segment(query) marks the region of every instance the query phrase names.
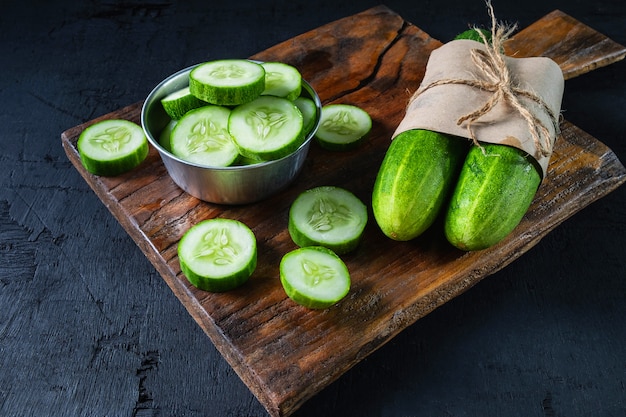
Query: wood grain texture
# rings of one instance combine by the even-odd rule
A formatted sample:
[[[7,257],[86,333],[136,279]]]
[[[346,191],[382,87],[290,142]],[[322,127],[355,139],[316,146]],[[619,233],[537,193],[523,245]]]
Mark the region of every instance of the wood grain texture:
[[[626,48],[588,26],[559,10],[555,10],[530,26],[520,31],[508,42],[506,50],[507,55],[514,56],[520,54],[524,56],[545,56],[554,60],[562,69],[565,80],[570,79],[588,72],[594,69],[619,61],[626,56]],[[555,44],[554,39],[560,39]]]
[[[77,137],[86,126],[101,119],[122,118],[139,122],[140,102],[63,132],[61,140],[68,158],[141,249],[229,363],[272,416],[287,416],[300,407],[303,403],[409,325],[525,253],[555,227],[587,205],[614,190],[626,180],[626,170],[607,146],[564,120],[547,176],[522,224],[503,242],[488,250],[470,253],[455,250],[445,241],[439,224],[413,242],[393,242],[379,232],[372,216],[358,251],[344,257],[354,282],[349,296],[334,307],[323,311],[310,311],[288,300],[277,277],[280,258],[295,247],[286,229],[289,205],[302,190],[320,185],[339,185],[352,191],[368,204],[375,176],[410,93],[419,85],[430,52],[442,44],[383,6],[330,23],[252,56],[256,59],[283,61],[297,66],[325,102],[355,103],[369,112],[375,122],[370,141],[352,153],[330,153],[313,146],[300,176],[287,190],[265,201],[247,206],[220,206],[199,201],[180,190],[170,179],[155,149],[151,149],[146,161],[134,171],[116,178],[95,177],[82,169],[76,148]],[[238,219],[250,226],[258,238],[259,264],[251,280],[241,288],[224,294],[211,294],[193,288],[181,273],[176,253],[177,242],[185,231],[198,221],[216,216]],[[571,51],[571,47],[554,47],[571,40],[545,30],[556,19],[577,27],[576,21],[558,12],[537,22],[545,46],[537,48],[535,24],[524,30],[515,39],[517,56],[540,55],[547,51]],[[623,57],[624,48],[614,44],[609,52],[588,47],[567,73],[573,76]],[[595,42],[605,45],[607,39],[599,35]]]

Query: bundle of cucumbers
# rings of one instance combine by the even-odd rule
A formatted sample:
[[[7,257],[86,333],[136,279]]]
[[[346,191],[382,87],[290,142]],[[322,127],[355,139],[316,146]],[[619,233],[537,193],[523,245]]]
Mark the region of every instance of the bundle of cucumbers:
[[[441,214],[443,218],[445,236],[450,243],[461,250],[470,251],[486,249],[501,241],[519,224],[533,200],[542,178],[542,173],[534,158],[522,150],[505,145],[484,143],[473,147],[468,139],[427,130],[413,129],[401,133],[395,137],[387,151],[378,173],[373,189],[372,202],[374,216],[383,233],[392,239],[402,241],[414,239],[430,227]],[[459,35],[454,39],[483,40],[474,28]]]

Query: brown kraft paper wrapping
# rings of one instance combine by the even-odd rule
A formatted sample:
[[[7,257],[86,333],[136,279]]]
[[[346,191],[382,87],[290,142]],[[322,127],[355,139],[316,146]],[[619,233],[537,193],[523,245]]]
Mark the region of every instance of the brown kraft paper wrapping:
[[[561,69],[553,60],[543,57],[521,58],[504,57],[512,82],[517,89],[536,95],[557,117],[556,121],[540,104],[523,96],[517,96],[521,104],[534,115],[549,132],[544,149],[540,149],[536,139],[532,136],[528,121],[506,100],[499,100],[494,107],[471,124],[474,137],[479,142],[502,144],[520,148],[535,158],[542,170],[545,178],[553,144],[558,133],[558,122],[564,86],[564,79]],[[392,137],[404,131],[414,129],[424,129],[472,139],[471,134],[466,122],[458,124],[459,119],[482,108],[494,93],[471,85],[444,82],[418,93],[409,104],[404,117]],[[420,89],[438,80],[484,80],[484,75],[473,61],[471,55],[471,49],[487,49],[482,43],[471,40],[454,40],[443,45],[431,53]]]

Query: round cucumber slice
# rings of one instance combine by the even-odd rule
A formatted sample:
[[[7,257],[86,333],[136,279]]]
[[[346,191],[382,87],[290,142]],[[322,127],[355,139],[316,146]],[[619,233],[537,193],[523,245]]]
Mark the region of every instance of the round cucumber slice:
[[[86,170],[93,174],[103,176],[115,176],[131,170],[140,164],[147,156],[149,149],[147,139],[142,128],[135,123],[120,119],[110,119],[95,123],[84,130],[79,137],[77,147],[82,164]]]
[[[367,209],[360,199],[350,192],[342,188],[331,186],[323,186],[310,189],[302,193],[295,199],[290,208],[288,228],[292,240],[300,247],[313,246],[321,246],[326,247],[338,254],[345,254],[355,249],[359,243],[368,219]]]
[[[250,228],[243,223],[236,220],[226,219],[212,219],[199,222],[188,230],[181,239],[178,246],[178,253],[181,270],[191,284],[200,289],[212,292],[224,292],[235,288],[246,282],[255,270],[257,261],[257,246],[255,236]]]
[[[178,120],[189,111],[207,104],[207,102],[199,99],[195,96],[191,94],[189,86],[187,86],[164,97],[161,101],[163,107],[166,113],[174,120]]]
[[[350,150],[360,145],[367,137],[372,127],[372,120],[368,113],[362,109],[356,106],[345,104],[331,104],[322,107],[319,127],[316,133],[316,139],[321,146],[326,149],[336,151]]]
[[[300,96],[294,100],[294,103],[298,108],[302,114],[303,118],[303,127],[304,135],[306,136],[310,133],[314,126],[317,109],[314,101],[308,97]]]
[[[252,100],[258,97],[265,90],[265,70],[260,64],[242,59],[226,59],[206,62],[195,67],[190,73],[189,87],[192,94],[201,100],[215,105],[238,105]]]
[[[272,160],[281,158],[295,151],[304,142],[303,123],[303,116],[294,103],[286,99],[273,96],[262,96],[252,101],[238,106],[233,109],[229,118],[228,129],[234,140],[241,154],[246,157],[257,160]]]
[[[166,126],[163,129],[159,135],[158,142],[163,148],[169,152],[171,152],[171,144],[170,140],[171,138],[171,134],[178,121],[176,120],[170,120]]]
[[[351,284],[349,271],[344,262],[331,250],[322,247],[310,246],[292,251],[284,255],[280,263],[280,280],[287,296],[300,305],[313,309],[325,309],[337,303],[348,294]]]
[[[266,62],[261,64],[265,70],[265,89],[262,95],[271,95],[285,98],[292,101],[296,99],[300,95],[302,87],[302,78],[300,73],[294,66],[279,62]]]
[[[238,151],[228,131],[228,120],[231,111],[223,106],[208,105],[187,112],[178,122],[172,131],[170,139],[171,152],[180,158],[198,164],[216,167],[223,167],[231,165],[238,158]]]

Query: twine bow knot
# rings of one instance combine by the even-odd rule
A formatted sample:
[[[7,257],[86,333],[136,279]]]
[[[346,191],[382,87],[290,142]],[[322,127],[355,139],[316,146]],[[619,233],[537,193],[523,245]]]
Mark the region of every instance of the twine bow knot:
[[[525,98],[537,104],[548,115],[556,133],[559,134],[559,127],[558,118],[546,103],[536,94],[531,91],[518,87],[514,81],[505,59],[503,44],[516,29],[516,25],[506,26],[497,23],[491,3],[487,1],[488,10],[491,18],[491,41],[478,29],[474,28],[482,39],[485,49],[473,48],[470,52],[471,58],[484,79],[441,79],[433,82],[415,92],[410,102],[414,100],[425,91],[438,85],[449,84],[462,84],[477,88],[492,93],[488,101],[480,108],[457,119],[457,126],[467,122],[467,127],[470,137],[476,146],[480,146],[472,128],[472,124],[489,112],[501,101],[507,103],[520,114],[527,123],[536,148],[543,157],[549,156],[552,151],[552,141],[550,131],[542,121],[534,115],[520,98]]]

